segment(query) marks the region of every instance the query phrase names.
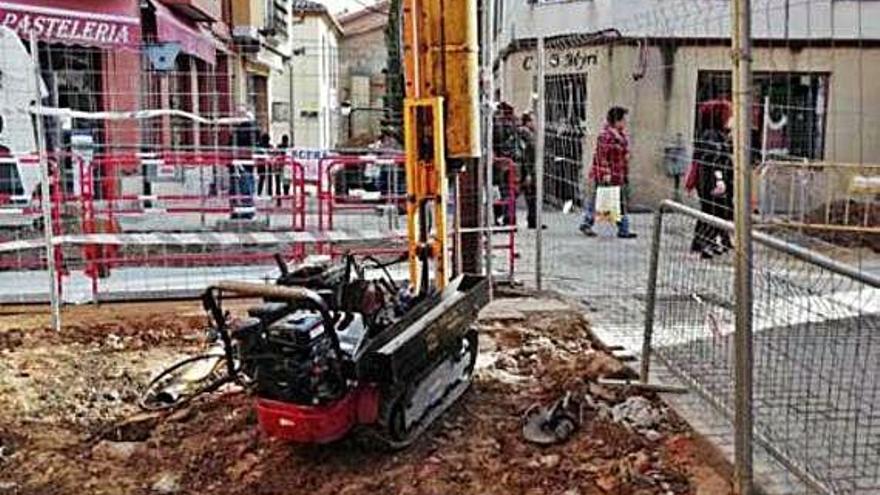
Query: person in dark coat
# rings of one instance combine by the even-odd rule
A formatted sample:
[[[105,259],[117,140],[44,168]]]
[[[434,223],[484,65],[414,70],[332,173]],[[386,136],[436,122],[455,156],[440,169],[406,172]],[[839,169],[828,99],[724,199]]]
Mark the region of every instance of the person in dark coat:
[[[289,164],[285,163],[278,174],[277,196],[288,196],[290,193],[291,184],[293,179],[293,172]],[[286,156],[290,147],[290,139],[288,135],[284,134],[276,151],[279,156]]]
[[[258,183],[257,190],[257,195],[264,195],[264,189],[267,196],[272,196],[272,188],[274,172],[272,165],[269,163],[272,156],[272,151],[271,138],[268,133],[264,133],[260,136],[259,151],[262,157],[257,166]]]
[[[505,158],[517,162],[519,149],[518,122],[512,106],[505,102],[500,102],[493,116],[493,149],[495,158]],[[493,190],[490,197],[493,202],[493,220],[496,225],[509,225],[513,219],[509,218],[509,214],[507,202],[510,198],[508,170],[500,166],[497,160],[493,165]]]
[[[732,106],[728,100],[712,100],[702,103],[699,108],[700,128],[694,147],[693,161],[697,172],[696,190],[700,201],[701,210],[705,213],[727,220],[733,220],[733,177],[732,144],[730,133]],[[699,252],[703,258],[708,259],[725,252],[731,248],[731,240],[728,232],[711,226],[703,222],[697,222],[691,248],[692,252]]]
[[[234,157],[230,170],[231,182],[231,193],[233,197],[231,201],[232,212],[231,219],[250,219],[254,217],[253,209],[254,205],[253,197],[254,193],[254,174],[253,157],[255,148],[258,143],[259,133],[258,124],[251,113],[247,112],[248,120],[235,126],[233,135]]]
[[[521,191],[524,196],[527,208],[527,222],[529,230],[537,228],[537,207],[535,169],[535,132],[534,123],[531,115],[527,113],[522,116],[520,125],[518,129],[520,151],[519,156],[519,174],[521,187]]]

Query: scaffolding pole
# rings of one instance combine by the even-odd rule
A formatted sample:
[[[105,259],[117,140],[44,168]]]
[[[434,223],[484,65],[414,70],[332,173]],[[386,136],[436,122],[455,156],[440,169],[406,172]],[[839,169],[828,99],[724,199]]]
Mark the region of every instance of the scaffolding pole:
[[[51,318],[52,328],[56,331],[60,331],[61,327],[60,306],[60,286],[58,281],[53,234],[52,205],[52,198],[50,184],[50,172],[43,124],[41,83],[42,79],[40,66],[38,45],[35,34],[31,31],[30,40],[30,48],[33,64],[35,87],[35,95],[34,114],[36,141],[40,167],[41,180],[40,185],[42,222],[46,252],[46,262],[49,279],[49,294],[51,305]],[[57,187],[61,187],[60,181]]]
[[[543,290],[543,268],[542,264],[543,248],[543,233],[544,177],[545,131],[545,40],[540,36],[537,40],[537,68],[534,84],[535,92],[533,96],[536,113],[535,163],[536,209],[535,267],[536,286],[538,290]]]
[[[483,2],[482,57],[482,72],[483,102],[482,106],[483,120],[483,161],[485,196],[483,225],[484,229],[484,254],[486,273],[489,280],[490,294],[491,300],[493,283],[493,229],[495,225],[494,206],[494,179],[493,175],[494,155],[494,111],[493,96],[494,92],[493,69],[494,48],[492,30],[494,1]]]
[[[734,213],[735,233],[734,252],[736,308],[735,335],[735,493],[742,495],[751,495],[753,491],[753,411],[752,407],[753,383],[752,310],[753,306],[752,267],[752,230],[750,205],[751,193],[751,155],[750,151],[752,86],[751,53],[751,0],[732,0],[733,105],[734,109],[733,135],[734,160]]]

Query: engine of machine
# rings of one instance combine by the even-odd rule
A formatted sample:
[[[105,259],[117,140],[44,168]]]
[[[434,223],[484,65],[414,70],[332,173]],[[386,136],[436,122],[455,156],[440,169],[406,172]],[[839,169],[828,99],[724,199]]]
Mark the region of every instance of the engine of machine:
[[[261,356],[242,356],[254,362],[255,392],[259,397],[303,405],[317,405],[334,401],[345,393],[345,382],[340,371],[341,363],[324,328],[319,315],[299,311],[283,318],[267,327],[264,332]]]

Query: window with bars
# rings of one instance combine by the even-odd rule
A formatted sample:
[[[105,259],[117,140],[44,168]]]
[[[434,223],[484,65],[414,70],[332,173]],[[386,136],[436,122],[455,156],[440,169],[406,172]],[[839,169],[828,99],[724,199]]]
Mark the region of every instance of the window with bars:
[[[580,186],[584,168],[584,140],[587,130],[587,73],[559,74],[545,76],[545,108],[546,116],[545,139],[545,171],[544,175],[546,200],[552,204],[560,205],[570,200],[578,202],[581,196]]]

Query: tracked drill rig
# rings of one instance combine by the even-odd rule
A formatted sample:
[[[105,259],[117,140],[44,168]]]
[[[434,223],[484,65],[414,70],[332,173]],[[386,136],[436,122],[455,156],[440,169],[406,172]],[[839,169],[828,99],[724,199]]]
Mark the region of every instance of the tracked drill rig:
[[[233,282],[214,285],[207,290],[202,299],[226,348],[231,371],[240,375],[255,395],[259,422],[266,434],[295,442],[324,443],[339,439],[357,426],[364,426],[394,447],[406,447],[465,392],[471,381],[476,361],[478,340],[474,324],[479,310],[489,301],[488,281],[483,276],[458,273],[450,280],[448,220],[449,184],[456,184],[462,171],[469,171],[471,202],[456,198],[455,212],[466,226],[476,226],[478,204],[473,169],[479,154],[476,0],[404,0],[402,22],[406,76],[404,127],[406,157],[408,250],[399,261],[408,263],[409,280],[401,284],[388,270],[389,262],[347,255],[341,263],[302,264],[291,271],[279,257],[281,275],[274,286]],[[261,297],[264,303],[249,310],[246,318],[233,319],[222,309],[223,299],[231,296]],[[477,253],[475,242],[465,239],[463,252]]]

